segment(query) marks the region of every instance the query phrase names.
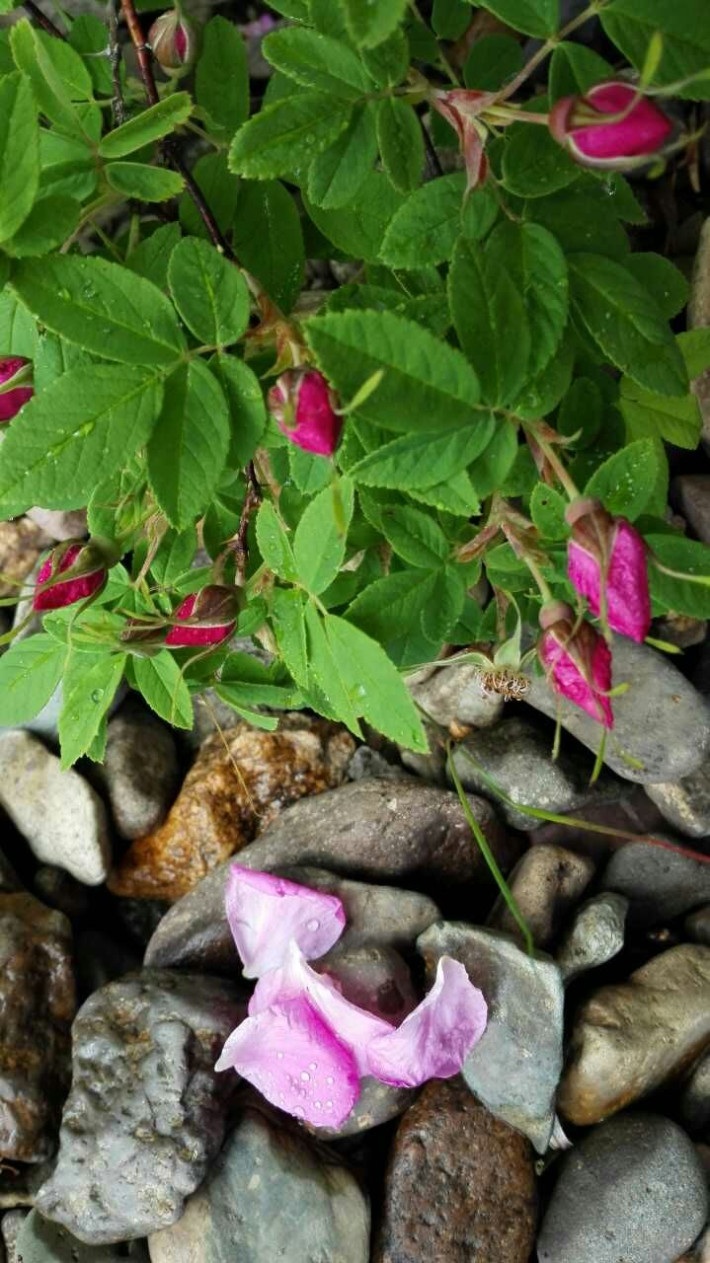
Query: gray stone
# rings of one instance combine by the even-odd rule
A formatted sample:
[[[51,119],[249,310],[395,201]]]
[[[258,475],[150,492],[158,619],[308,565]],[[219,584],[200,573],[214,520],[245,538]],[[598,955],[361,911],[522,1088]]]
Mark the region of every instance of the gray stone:
[[[146,1243],[142,1241],[133,1242],[128,1252],[123,1246],[105,1245],[87,1245],[71,1235],[66,1228],[51,1222],[34,1210],[25,1219],[17,1237],[18,1263],[125,1263],[125,1259],[132,1259],[136,1263],[148,1263],[149,1256]]]
[[[695,772],[677,782],[650,784],[645,787],[646,792],[668,823],[680,832],[692,838],[701,838],[710,835],[710,757]]]
[[[47,535],[57,541],[63,541],[84,537],[87,533],[87,521],[86,510],[81,509],[77,510],[63,511],[49,510],[38,507],[34,507],[27,510],[26,516],[43,529]]]
[[[181,1221],[149,1238],[151,1263],[249,1263],[283,1260],[289,1263],[369,1263],[370,1213],[368,1203],[353,1175],[330,1154],[313,1149],[297,1131],[285,1131],[259,1110],[246,1109],[200,1190],[190,1198]]]
[[[651,633],[654,638],[667,642],[682,650],[686,650],[701,644],[706,640],[708,628],[708,620],[698,618],[669,611],[666,615],[653,620]]]
[[[710,709],[705,700],[670,661],[657,651],[621,636],[613,636],[614,684],[627,682],[631,685],[626,693],[613,700],[615,724],[612,740],[606,740],[605,763],[623,778],[645,784],[680,780],[698,769],[710,752]],[[579,708],[556,695],[543,676],[531,675],[531,685],[525,701],[552,718],[559,712],[562,726],[595,753],[599,747],[601,731],[599,724]]]
[[[629,902],[624,896],[608,892],[594,897],[581,906],[561,944],[556,956],[558,966],[566,983],[583,972],[602,965],[618,954],[623,949],[625,925]]]
[[[141,962],[139,953],[123,942],[118,942],[100,931],[88,930],[79,934],[76,943],[76,974],[81,996],[86,997],[108,984],[128,973],[140,968]]]
[[[0,1259],[6,1260],[6,1263],[30,1263],[26,1260],[18,1252],[17,1239],[23,1224],[27,1216],[27,1210],[12,1210],[3,1216],[0,1222],[0,1233],[2,1240],[0,1247]]]
[[[688,307],[688,325],[689,329],[710,327],[710,218],[705,221],[701,233],[693,269]],[[710,448],[710,368],[692,382],[692,389],[698,400],[703,420],[703,441],[706,448]]]
[[[423,709],[426,715],[440,725],[447,728],[454,722],[478,728],[485,728],[499,721],[505,703],[502,696],[484,691],[481,687],[479,669],[471,664],[464,664],[439,669],[425,681],[409,686],[414,699]]]
[[[688,1137],[675,1123],[659,1116],[631,1112],[605,1122],[587,1135],[562,1159],[560,1173],[538,1240],[538,1263],[674,1263],[680,1253],[690,1246],[704,1226],[708,1210],[708,1193],[702,1166]]]
[[[16,892],[21,889],[21,884],[17,875],[13,867],[6,858],[4,854],[0,851],[0,893],[11,893]]]
[[[674,479],[671,488],[673,501],[681,515],[685,518],[693,533],[702,542],[710,545],[710,475],[691,475],[683,474]]]
[[[577,903],[594,875],[595,865],[591,859],[559,846],[541,844],[532,846],[519,861],[508,878],[508,885],[538,948],[547,949],[552,945],[572,907]],[[524,947],[526,940],[501,894],[488,920],[489,926],[503,931]]]
[[[540,1154],[547,1150],[555,1122],[555,1095],[562,1066],[563,1014],[564,996],[560,972],[556,964],[546,956],[528,957],[506,934],[461,923],[438,922],[421,935],[417,945],[426,962],[428,975],[432,978],[440,956],[449,955],[463,963],[472,982],[482,990],[489,1007],[487,1030],[466,1058],[463,1073],[467,1085],[495,1116],[527,1135]]]
[[[173,905],[163,917],[148,944],[145,954],[145,965],[202,970],[229,974],[242,969],[227,921],[224,904],[225,883],[233,860],[231,859],[207,876],[196,888]],[[411,891],[350,881],[320,868],[277,865],[280,874],[296,882],[335,894],[343,901],[346,917],[346,927],[340,942],[341,947],[356,948],[371,943],[403,949],[411,947],[419,934],[440,917],[438,906],[425,895]],[[243,864],[245,851],[237,858]]]
[[[71,919],[80,917],[86,914],[90,906],[91,897],[88,888],[70,875],[66,870],[50,865],[41,865],[34,875],[34,889],[40,899],[46,904],[59,910]]]
[[[106,752],[101,771],[117,832],[124,838],[133,839],[148,833],[163,822],[178,791],[180,780],[176,746],[171,730],[141,706],[126,703],[116,716],[109,721]]]
[[[347,779],[354,781],[372,778],[384,778],[401,779],[408,776],[406,771],[401,765],[390,763],[377,751],[366,745],[361,745],[355,751],[348,764],[347,771]]]
[[[85,885],[97,885],[105,880],[111,860],[106,813],[102,801],[84,778],[73,769],[62,771],[58,757],[48,751],[36,737],[21,729],[0,735],[0,803],[39,860],[65,869]]]
[[[622,894],[630,901],[629,924],[648,926],[676,917],[710,900],[710,864],[683,854],[643,842],[627,844],[614,853],[606,868],[601,881],[602,889]]]
[[[691,941],[710,946],[710,903],[689,914],[684,923],[684,929]]]
[[[19,1207],[29,1207],[33,1206],[39,1190],[51,1174],[55,1163],[51,1160],[43,1163],[0,1165],[0,1212]]]
[[[710,1052],[706,1051],[692,1069],[682,1088],[679,1099],[680,1116],[690,1132],[697,1133],[704,1132],[710,1125]]]
[[[217,1075],[213,1068],[226,1037],[245,1015],[235,989],[216,979],[147,970],[95,992],[80,1010],[73,1027],[73,1081],[63,1116],[57,1167],[37,1197],[37,1209],[87,1244],[104,1244],[142,1237],[174,1222],[181,1215],[184,1200],[198,1186],[223,1141],[228,1100],[235,1086],[236,1075]]]

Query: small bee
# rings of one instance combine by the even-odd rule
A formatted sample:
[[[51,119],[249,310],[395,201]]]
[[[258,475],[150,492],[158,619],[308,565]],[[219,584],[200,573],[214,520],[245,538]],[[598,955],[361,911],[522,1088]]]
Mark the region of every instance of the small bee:
[[[477,674],[480,688],[484,694],[495,694],[503,696],[505,700],[519,701],[523,700],[529,690],[530,682],[526,677],[517,673],[509,667],[496,667],[492,664],[490,668],[478,667]]]

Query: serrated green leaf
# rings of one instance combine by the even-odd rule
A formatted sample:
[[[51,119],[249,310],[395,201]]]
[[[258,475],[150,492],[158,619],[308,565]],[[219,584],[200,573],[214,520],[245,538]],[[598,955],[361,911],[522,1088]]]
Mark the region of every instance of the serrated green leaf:
[[[14,236],[29,214],[39,186],[39,131],[36,106],[29,80],[23,74],[15,73],[0,78],[0,206],[0,243]]]
[[[352,106],[350,102],[318,92],[305,91],[267,105],[253,118],[239,129],[230,148],[229,165],[232,172],[254,179],[273,179],[307,166],[321,151],[328,147],[347,126]]]
[[[706,99],[710,94],[710,32],[704,0],[679,0],[671,4],[664,0],[614,0],[599,13],[607,35],[639,71],[643,69],[650,41],[657,31],[662,36],[662,54],[660,64],[654,76],[654,82],[659,85],[675,84],[695,75],[703,76],[679,90],[677,94],[693,99]]]
[[[308,684],[307,646],[306,641],[304,599],[303,594],[295,589],[275,589],[272,595],[271,610],[273,627],[279,652],[290,674],[300,687],[306,688]]]
[[[0,726],[16,727],[25,723],[41,711],[53,694],[61,678],[64,661],[66,657],[66,647],[46,633],[40,633],[19,641],[14,641],[0,659]]]
[[[195,527],[191,527],[181,533],[171,529],[164,535],[150,565],[150,573],[155,582],[163,587],[169,587],[176,583],[189,569],[197,551],[197,535]]]
[[[111,188],[128,198],[134,198],[148,202],[160,202],[179,195],[184,190],[184,181],[181,175],[164,167],[156,167],[134,162],[114,162],[107,164],[105,171],[106,179]]]
[[[523,53],[519,42],[510,35],[500,34],[490,34],[475,40],[462,70],[466,88],[487,91],[497,91],[523,67]]]
[[[644,389],[628,378],[622,378],[618,406],[626,423],[628,439],[632,440],[645,437],[656,437],[680,447],[693,450],[698,446],[702,432],[702,417],[697,398],[691,394],[678,397],[660,396]]]
[[[228,170],[226,152],[204,153],[197,161],[192,169],[192,176],[208,205],[220,229],[228,237],[230,233],[236,210],[240,184],[238,178]],[[209,232],[190,194],[186,193],[179,199],[179,222],[187,234],[210,240]]]
[[[177,126],[187,121],[192,111],[192,102],[187,92],[178,92],[155,104],[106,135],[99,144],[99,154],[106,159],[115,159],[123,157],[174,131]]]
[[[488,253],[461,237],[455,248],[449,274],[449,299],[455,327],[462,347],[476,370],[485,402],[502,405],[516,399],[527,379],[531,348],[530,329],[523,299],[514,281],[497,255],[489,258]]]
[[[284,185],[277,181],[249,182],[243,181],[240,186],[238,208],[234,223],[234,246],[241,263],[260,281],[273,301],[286,313],[291,310],[303,286],[305,259],[305,251],[299,213],[293,198]]]
[[[585,94],[594,86],[612,77],[613,69],[606,61],[591,49],[582,44],[564,41],[554,49],[550,64],[549,80],[550,98],[553,104],[563,97],[574,95]]]
[[[378,148],[375,109],[372,103],[356,106],[346,128],[336,140],[314,160],[309,170],[308,183],[308,197],[315,205],[327,209],[338,209],[356,197],[373,168]]]
[[[405,666],[426,660],[428,656],[435,655],[440,647],[427,640],[421,627],[421,616],[433,598],[436,585],[436,573],[423,570],[408,570],[389,575],[370,584],[348,608],[347,617],[375,640],[379,642],[398,665]]]
[[[559,433],[571,439],[575,435],[573,446],[575,450],[588,447],[596,439],[604,420],[605,404],[599,385],[592,379],[585,377],[578,377],[572,383],[560,406],[557,423]],[[630,437],[640,437],[638,434]]]
[[[428,182],[410,195],[393,217],[382,242],[380,257],[389,267],[420,268],[425,264],[434,264],[447,261],[462,230],[463,197],[465,190],[465,173],[457,172]],[[489,190],[477,190],[469,197],[465,213],[466,235],[476,239],[483,238],[494,222],[498,212],[496,201]]]
[[[335,666],[351,698],[356,711],[385,736],[409,749],[427,752],[428,743],[413,701],[399,672],[380,645],[351,623],[334,615],[328,615],[324,621],[324,631]]]
[[[130,253],[126,259],[126,267],[148,280],[161,289],[166,289],[169,260],[173,250],[181,238],[179,224],[171,223],[159,227]]]
[[[337,209],[327,209],[313,205],[308,198],[303,197],[308,214],[322,234],[339,249],[352,256],[370,262],[378,262],[385,231],[402,204],[403,198],[393,187],[383,172],[371,171],[359,188],[357,194],[349,204]]]
[[[106,25],[100,18],[92,14],[83,14],[72,19],[68,37],[68,41],[73,49],[80,55],[90,76],[94,91],[101,96],[109,96],[112,91],[112,75],[110,62],[106,54]]]
[[[531,342],[527,371],[529,377],[536,377],[544,370],[561,343],[568,317],[568,273],[564,255],[553,235],[537,224],[519,224],[506,219],[494,229],[486,244],[486,257],[489,268],[496,270],[506,268],[524,301]]]
[[[356,483],[368,486],[407,490],[411,488],[424,488],[446,481],[475,460],[485,448],[494,432],[495,422],[491,414],[479,411],[468,429],[461,428],[445,431],[426,431],[401,437],[376,449],[351,468],[350,473]]]
[[[565,539],[569,534],[569,528],[565,519],[565,511],[567,504],[565,497],[554,488],[540,482],[536,486],[531,497],[530,512],[534,524],[544,539],[555,540]]]
[[[663,610],[669,610],[695,618],[710,618],[710,549],[702,543],[689,539],[674,532],[664,533],[645,534],[646,543],[651,551],[664,566],[679,572],[678,576],[665,575],[651,563],[648,568],[651,594],[654,604],[658,603]],[[699,578],[705,582],[696,582]]]
[[[219,15],[211,18],[202,29],[202,46],[195,73],[195,93],[197,104],[208,114],[209,130],[229,138],[249,116],[249,74],[245,40],[234,23]]]
[[[604,255],[623,261],[628,257],[630,248],[627,235],[614,211],[613,200],[601,185],[578,182],[548,197],[537,197],[526,202],[523,211],[524,218],[540,224],[553,234],[567,254],[582,252]]]
[[[58,731],[61,754],[61,766],[65,770],[89,750],[96,739],[123,675],[126,663],[126,654],[108,654],[71,653],[63,675],[63,702],[58,721]]]
[[[351,36],[360,48],[372,48],[382,43],[397,28],[405,13],[408,0],[378,0],[377,5],[368,0],[337,0],[345,16],[346,23]]]
[[[518,441],[517,426],[504,419],[498,419],[491,439],[483,451],[468,467],[467,474],[475,494],[481,501],[501,487],[512,466],[518,452]]]
[[[589,480],[584,490],[584,495],[600,499],[611,514],[628,518],[632,521],[647,511],[649,500],[653,493],[658,473],[658,449],[653,439],[645,438],[636,441],[616,452],[599,467]]]
[[[343,42],[328,35],[301,27],[293,26],[270,33],[263,41],[262,50],[265,57],[274,67],[303,86],[353,101],[372,91],[373,83],[357,54]]]
[[[353,512],[354,492],[352,481],[347,477],[342,477],[338,483],[326,488],[315,497],[303,512],[294,537],[293,551],[299,579],[312,595],[319,595],[333,582],[345,558],[347,534]]]
[[[456,516],[470,517],[480,513],[480,505],[478,496],[466,471],[462,470],[446,480],[425,488],[412,488],[407,492],[410,496],[420,502]]]
[[[65,41],[56,39],[41,30],[34,29],[24,18],[12,28],[10,37],[13,56],[17,67],[31,79],[33,91],[41,112],[48,118],[70,134],[92,143],[98,140],[101,127],[101,114],[98,107],[86,104],[91,101],[93,92],[91,78],[79,54]]]
[[[197,239],[189,238],[178,243],[171,256],[168,271],[168,281],[173,301],[183,320],[197,339],[209,346],[225,347],[237,341],[247,328],[249,317],[249,295],[246,283],[239,269],[208,243]]]
[[[393,87],[400,83],[406,76],[410,61],[410,53],[408,41],[404,31],[397,29],[384,41],[372,49],[364,49],[361,53],[366,68],[379,87]],[[325,1],[330,5],[330,0]]]
[[[410,320],[438,336],[443,337],[451,326],[451,318],[445,293],[420,294],[409,297],[405,292],[374,285],[353,283],[336,289],[328,299],[327,310],[336,312],[352,309],[390,310]]]
[[[176,728],[191,729],[194,721],[192,703],[187,685],[176,660],[168,650],[161,650],[152,657],[135,657],[132,661],[132,670],[136,685],[146,702],[155,713]]]
[[[449,565],[438,569],[435,573],[435,581],[431,599],[422,611],[421,620],[424,634],[435,643],[441,644],[459,620],[463,611],[466,594],[466,580],[461,566]]]
[[[669,320],[680,313],[688,302],[690,287],[688,282],[678,267],[669,260],[658,254],[637,252],[630,255],[625,261],[625,266],[652,295],[665,319]]]
[[[383,168],[396,191],[406,194],[417,188],[421,180],[425,158],[424,142],[418,117],[413,107],[394,97],[386,97],[379,105],[377,112],[377,136]]]
[[[262,389],[252,369],[233,355],[220,355],[210,362],[210,367],[220,382],[228,404],[231,436],[228,463],[229,468],[243,468],[252,458],[262,438],[266,427],[267,417]]]
[[[256,522],[256,534],[259,551],[268,568],[279,577],[288,582],[298,582],[298,572],[290,540],[272,503],[265,500],[258,511]]]
[[[304,451],[294,444],[290,444],[288,449],[289,465],[291,476],[300,493],[307,495],[313,495],[323,490],[331,482],[333,475],[333,467],[329,458]]]
[[[446,561],[450,551],[448,542],[441,529],[433,519],[425,513],[407,506],[384,507],[382,514],[383,530],[385,537],[397,554],[407,563],[418,568],[435,569]]]
[[[208,507],[225,465],[230,439],[229,417],[225,397],[217,380],[201,359],[193,359],[187,367],[181,367],[166,381],[163,407],[148,444],[148,471],[159,505],[175,529],[185,529]]]
[[[330,711],[358,737],[363,736],[358,720],[358,709],[354,696],[358,683],[353,684],[346,663],[344,672],[340,661],[336,659],[322,618],[309,600],[305,607],[309,670],[322,693]]]
[[[556,32],[559,20],[559,0],[480,0],[481,4],[507,25],[528,35],[544,38]]]
[[[566,187],[580,177],[580,168],[576,166],[564,148],[553,139],[547,128],[520,123],[512,126],[504,148],[502,169],[505,188],[522,197],[543,197]]]
[[[4,248],[11,257],[20,258],[43,256],[64,243],[72,234],[78,226],[81,209],[79,203],[74,198],[59,195],[41,197],[35,202],[29,214],[13,237],[4,243]]]

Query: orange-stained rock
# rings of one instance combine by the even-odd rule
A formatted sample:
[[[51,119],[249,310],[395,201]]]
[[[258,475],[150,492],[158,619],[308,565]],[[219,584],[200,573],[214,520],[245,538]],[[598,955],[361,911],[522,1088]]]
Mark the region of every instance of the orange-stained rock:
[[[355,744],[345,729],[327,722],[296,715],[283,717],[277,732],[267,733],[244,723],[206,740],[164,824],[133,843],[109,878],[109,888],[117,895],[173,901],[190,891],[206,874],[262,832],[284,808],[302,798],[340,785]]]
[[[38,560],[41,552],[53,543],[52,537],[27,517],[20,517],[14,520],[0,523],[0,598],[15,597],[18,601],[27,591],[24,583]]]

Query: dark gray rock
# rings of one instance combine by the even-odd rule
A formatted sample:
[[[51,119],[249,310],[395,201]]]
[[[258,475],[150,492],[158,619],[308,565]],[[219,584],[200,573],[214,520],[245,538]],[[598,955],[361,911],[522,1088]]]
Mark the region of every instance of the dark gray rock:
[[[710,476],[705,474],[695,475],[682,474],[674,479],[671,488],[673,503],[689,525],[694,535],[705,544],[710,544]]]
[[[353,1175],[331,1154],[313,1148],[299,1132],[283,1130],[263,1112],[248,1108],[244,1113],[201,1187],[190,1199],[180,1222],[150,1237],[151,1263],[236,1263],[265,1263],[282,1259],[291,1263],[369,1263],[370,1213],[368,1203]]]
[[[705,1052],[692,1069],[681,1090],[679,1104],[681,1118],[691,1133],[704,1133],[710,1125],[710,1052]]]
[[[710,757],[694,773],[677,782],[663,782],[645,786],[646,792],[668,823],[680,832],[692,838],[702,838],[710,835]]]
[[[628,691],[613,701],[615,720],[614,739],[606,742],[605,763],[623,778],[644,783],[675,782],[697,771],[710,752],[710,709],[705,700],[670,661],[657,651],[621,636],[613,636],[614,684],[630,682]],[[525,701],[552,718],[559,712],[563,727],[595,753],[599,749],[600,731],[598,723],[579,708],[557,695],[542,676],[531,675],[531,685]]]
[[[508,878],[508,885],[538,948],[547,949],[551,947],[572,907],[577,903],[594,875],[595,865],[592,859],[561,847],[541,844],[532,846],[519,861]],[[490,927],[504,931],[524,947],[524,937],[501,894],[488,920]]]
[[[27,1210],[12,1210],[3,1216],[0,1222],[0,1259],[5,1263],[26,1263],[18,1252],[17,1239],[23,1224],[27,1216]]]
[[[86,914],[90,906],[90,898],[89,889],[70,875],[66,870],[50,865],[42,865],[36,872],[34,878],[34,888],[39,898],[46,904],[62,912],[71,919],[78,918]]]
[[[39,1190],[51,1174],[54,1166],[53,1159],[43,1163],[0,1165],[0,1212],[20,1207],[29,1207],[33,1206]]]
[[[556,955],[557,962],[566,984],[581,973],[604,964],[623,949],[628,902],[624,896],[608,892],[594,897],[580,907]]]
[[[105,759],[100,771],[106,790],[117,831],[123,838],[134,839],[143,836],[163,822],[179,788],[180,777],[175,740],[171,731],[145,708],[135,704],[130,700],[108,724],[108,735]]]
[[[184,1199],[198,1186],[224,1138],[226,1105],[237,1076],[215,1074],[213,1067],[226,1037],[242,1018],[245,1011],[234,989],[223,981],[150,969],[97,991],[82,1007],[73,1026],[73,1082],[63,1117],[57,1167],[37,1198],[37,1209],[87,1244],[113,1243],[141,1237],[175,1221],[182,1212]]]
[[[426,962],[428,975],[432,978],[439,958],[446,954],[464,963],[472,983],[482,990],[489,1007],[487,1030],[467,1057],[463,1070],[464,1080],[479,1099],[496,1116],[526,1135],[541,1154],[547,1150],[555,1120],[554,1100],[562,1066],[563,1014],[563,988],[559,968],[548,956],[529,957],[505,934],[460,923],[438,922],[421,935],[417,945]]]
[[[684,927],[688,938],[694,942],[710,946],[710,904],[707,904],[689,915],[685,920]]]
[[[538,1263],[629,1263],[673,1263],[691,1245],[704,1226],[708,1211],[708,1191],[702,1166],[686,1133],[669,1119],[648,1114],[628,1113],[593,1128],[561,1161],[561,1171],[538,1240]]]
[[[601,887],[623,895],[630,901],[629,922],[634,925],[649,926],[678,916],[710,900],[710,865],[682,854],[643,842],[629,843],[614,854],[608,864],[601,880]]]
[[[425,680],[410,685],[410,690],[416,702],[433,721],[445,728],[455,722],[481,729],[497,723],[503,711],[504,701],[502,696],[484,691],[480,686],[480,671],[470,663],[442,668],[436,671]]]
[[[140,968],[141,960],[139,952],[99,931],[89,930],[79,933],[76,943],[76,974],[81,996],[85,997],[126,974]]]
[[[21,883],[14,869],[1,851],[0,854],[0,893],[13,893],[21,890]]]
[[[142,1241],[133,1242],[128,1250],[123,1246],[104,1245],[94,1246],[83,1243],[69,1233],[66,1228],[51,1222],[34,1210],[25,1219],[19,1230],[16,1241],[18,1263],[125,1263],[126,1258],[138,1263],[148,1263],[149,1257],[146,1243]]]
[[[407,778],[408,773],[401,765],[388,762],[382,754],[368,746],[362,745],[357,747],[348,764],[347,771],[347,779],[354,781],[374,778],[395,779]]]

